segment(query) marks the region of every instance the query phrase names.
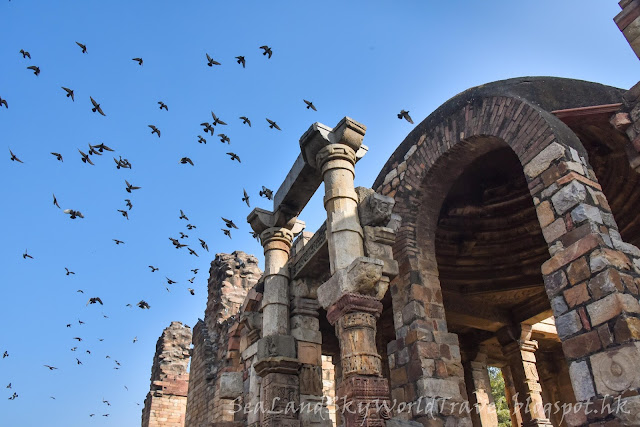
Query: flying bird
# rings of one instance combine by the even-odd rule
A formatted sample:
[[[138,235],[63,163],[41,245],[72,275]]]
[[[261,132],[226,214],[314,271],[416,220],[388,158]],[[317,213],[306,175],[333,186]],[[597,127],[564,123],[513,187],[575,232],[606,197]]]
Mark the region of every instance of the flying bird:
[[[231,234],[230,230],[226,229],[221,229],[225,235],[229,237],[231,240]]]
[[[66,97],[69,97],[73,100],[71,101],[75,101],[74,95],[74,91],[68,88],[64,87],[61,88],[66,91]]]
[[[250,119],[245,116],[240,116],[242,117],[238,117],[242,120],[243,120],[243,124],[248,124],[250,128],[251,126],[251,124]]]
[[[4,103],[5,108],[9,109],[8,108],[8,104],[6,100],[1,98],[0,96],[0,108]]]
[[[12,396],[7,399],[10,400],[15,400],[18,396],[18,395],[15,391]]]
[[[208,53],[206,55],[208,63],[206,64],[210,67],[212,67],[214,65],[221,65],[220,63],[212,59]]]
[[[197,228],[196,226],[191,224],[187,224],[187,229],[191,230]]]
[[[87,50],[86,45],[82,44],[83,43],[76,42],[77,45],[82,49],[82,53],[87,53]]]
[[[212,111],[211,113],[213,120],[212,125],[215,126],[218,124],[223,125],[227,125],[227,123],[218,118]]]
[[[59,209],[60,207],[56,198],[55,194],[53,194],[53,202],[54,206],[58,207]]]
[[[136,305],[142,309],[150,309],[150,307],[148,303],[143,300],[139,301]]]
[[[131,60],[136,61],[137,61],[140,66],[144,65],[143,64],[143,59],[141,58],[134,58]]]
[[[75,275],[75,272],[71,271],[66,267],[65,268],[67,277],[68,276],[72,274]]]
[[[26,248],[25,251],[22,256],[23,256],[23,260],[24,259],[28,258],[33,259],[33,257],[27,253],[27,252]]]
[[[260,196],[263,197],[267,198],[268,200],[272,200],[273,196],[273,191],[269,189],[264,186],[262,186],[262,190],[259,193]]]
[[[126,210],[118,209],[118,213],[119,211],[122,215],[124,217],[128,220],[129,220],[128,213],[128,211]]]
[[[414,123],[412,119],[409,114],[409,111],[401,110],[402,111],[398,114],[397,115],[398,119],[406,119],[406,121],[412,124]]]
[[[4,351],[2,358],[5,359],[3,358],[9,357],[9,355],[8,351]]]
[[[213,126],[209,123],[207,122],[203,122],[205,123],[201,123],[201,127],[202,126],[205,128],[203,129],[205,133],[210,132],[213,137],[214,133],[214,129]],[[206,141],[205,142],[206,144]]]
[[[19,53],[21,53],[23,55],[23,59],[29,57],[27,58],[31,59],[31,56],[29,52],[22,49],[21,49]]]
[[[245,57],[243,56],[239,56],[235,57],[237,59],[237,63],[242,65],[242,66],[244,69],[246,64]]]
[[[156,126],[152,125],[148,125],[152,130],[151,134],[152,134],[156,133],[159,138],[161,136],[161,132],[160,131]]]
[[[151,265],[147,266],[150,268],[152,273],[160,269],[158,268],[157,268]]]
[[[188,249],[190,255],[195,255],[196,257],[200,257],[199,256],[193,249],[189,248]]]
[[[192,284],[193,284],[195,279],[195,276],[193,277],[187,280]]]
[[[113,152],[114,150],[107,146],[103,143],[99,143],[101,144],[93,145],[90,144],[90,147],[94,149],[98,149],[98,152],[101,153],[106,150],[106,151],[110,151]]]
[[[228,152],[227,155],[230,155],[231,160],[237,160],[240,164],[241,162],[240,157],[236,154],[232,152]]]
[[[195,295],[195,293],[194,289],[190,288],[188,288],[188,290],[191,295]]]
[[[129,199],[125,199],[126,205],[127,206],[129,210],[131,210],[133,206],[131,200]]]
[[[126,242],[116,239],[112,239],[115,243],[116,245],[123,244]]]
[[[271,58],[272,54],[272,50],[269,46],[265,45],[261,46],[260,45],[260,49],[263,49],[263,56],[268,55],[268,58]]]
[[[207,142],[205,138],[204,138],[200,135],[198,135],[198,142],[202,144],[203,142],[206,145]]]
[[[46,367],[50,370],[55,370],[59,368],[53,366],[47,365],[42,365]]]
[[[164,110],[168,111],[168,107],[164,102],[160,101],[158,102],[159,106],[160,104],[159,109],[166,109]]]
[[[220,218],[224,221],[227,228],[233,228],[238,229],[238,228],[234,223],[232,220],[226,219],[223,217]]]
[[[187,164],[187,163],[193,166],[194,166],[194,164],[192,160],[188,157],[182,157],[179,162],[182,164]]]
[[[281,130],[281,128],[277,125],[275,121],[269,120],[271,119],[266,118],[267,122],[270,124],[269,128],[276,128],[277,130]]]
[[[197,239],[199,240],[202,247],[204,249],[208,252],[209,251],[207,243],[202,239]],[[197,274],[197,268],[194,273],[195,274]]]
[[[180,239],[184,239],[189,237],[189,236],[182,232],[178,232],[180,233]]]
[[[89,143],[88,145],[89,147],[88,154],[90,155],[94,155],[94,154],[98,156],[102,156],[102,155],[100,151],[94,148],[94,146]]]
[[[314,106],[312,102],[303,99],[303,100],[307,106],[306,105],[306,109],[311,109],[315,111],[317,111],[316,107]]]
[[[252,231],[248,232],[252,235],[252,237],[259,241],[260,241],[260,237],[258,232]]]
[[[183,219],[188,221],[189,220],[185,213],[180,209],[180,215],[179,219]]]
[[[191,271],[195,274],[197,274],[199,270],[199,268],[194,268],[196,269],[189,270]]]
[[[63,213],[68,214],[70,215],[70,219],[76,219],[77,217],[82,218],[84,218],[83,214],[79,211],[78,211],[71,209],[67,209],[63,210]]]
[[[249,196],[244,188],[243,189],[243,196],[242,201],[246,202],[247,206],[250,207]]]
[[[40,68],[37,66],[30,66],[26,68],[34,71],[34,75],[38,76],[40,73]]]
[[[105,117],[106,115],[103,111],[98,103],[90,96],[90,99],[93,106],[92,111],[93,112],[97,112]]]
[[[78,150],[82,157],[82,162],[86,164],[87,163],[94,165],[94,164],[91,160],[88,154],[85,153],[79,149]]]
[[[63,157],[60,153],[54,152],[49,153],[56,157],[57,160],[63,162]]]
[[[103,305],[103,303],[100,297],[91,297],[88,301],[86,305],[94,304],[98,303],[101,305]]]
[[[131,193],[132,190],[136,190],[142,188],[138,186],[134,186],[127,181],[128,180],[125,180],[126,186],[126,191],[129,193]]]
[[[77,357],[76,360],[78,365],[82,365],[83,364]]]
[[[227,135],[223,134],[219,134],[218,136],[222,139],[220,139],[222,143],[226,143],[230,144],[230,139]]]
[[[25,163],[19,159],[10,149],[11,161],[16,161],[20,163]]]

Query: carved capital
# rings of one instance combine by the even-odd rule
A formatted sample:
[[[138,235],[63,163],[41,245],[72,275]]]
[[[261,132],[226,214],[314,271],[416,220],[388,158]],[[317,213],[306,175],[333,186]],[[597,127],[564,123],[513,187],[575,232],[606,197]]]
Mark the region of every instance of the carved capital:
[[[319,123],[314,123],[300,139],[300,145],[303,157],[306,163],[316,169],[321,169],[322,163],[317,162],[317,155],[325,146],[332,145],[343,145],[349,148],[353,153],[353,162],[355,165],[356,157],[356,153],[363,147],[362,143],[366,130],[365,126],[345,116],[333,129]]]
[[[359,199],[358,210],[361,226],[387,226],[390,220],[395,202],[393,198],[379,194],[368,188],[361,187],[357,187],[356,190]]]
[[[365,295],[378,300],[382,298],[387,289],[388,280],[383,280],[383,271],[384,263],[377,259],[362,257],[358,257],[345,269],[337,270],[332,277],[318,288],[318,300],[325,309],[337,301],[344,294],[349,293]]]
[[[335,324],[337,320],[346,314],[353,312],[358,312],[370,314],[377,318],[382,311],[383,306],[381,302],[375,298],[358,294],[349,293],[344,295],[328,308],[327,313],[327,319],[332,325]]]
[[[273,227],[264,230],[260,235],[260,239],[262,246],[266,248],[267,245],[277,242],[285,243],[287,250],[291,247],[293,240],[293,233],[289,230],[285,228]]]
[[[348,162],[340,165],[340,168],[350,169],[354,173],[354,166],[356,162],[356,152],[349,146],[342,144],[332,144],[324,146],[322,149],[320,149],[316,155],[315,162],[317,167],[322,170],[323,174],[327,170],[329,162],[336,160],[343,160]]]
[[[251,226],[254,232],[262,234],[267,228],[285,228],[289,230],[294,234],[301,232],[305,226],[305,222],[298,220],[296,215],[293,215],[282,206],[275,212],[273,212],[258,208],[256,208],[247,216],[247,221]]]

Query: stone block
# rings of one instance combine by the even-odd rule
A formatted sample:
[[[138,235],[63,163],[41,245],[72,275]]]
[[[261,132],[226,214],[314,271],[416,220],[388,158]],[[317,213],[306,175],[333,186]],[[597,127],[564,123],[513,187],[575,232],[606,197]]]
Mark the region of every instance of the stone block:
[[[597,207],[593,206],[583,203],[581,203],[575,208],[571,211],[571,217],[574,223],[578,224],[585,221],[589,221],[594,222],[599,224],[603,224],[603,219],[601,215],[601,211]]]
[[[607,269],[597,275],[589,281],[589,289],[591,294],[595,300],[601,299],[605,296],[617,291],[623,292],[624,288],[619,272],[613,269]]]
[[[619,251],[604,248],[594,251],[590,256],[590,268],[592,272],[597,272],[609,266],[612,266],[624,270],[631,268],[631,263],[628,257],[623,253]]]
[[[559,218],[546,227],[542,228],[542,232],[546,242],[550,243],[554,241],[564,235],[567,231],[565,223],[563,218]]]
[[[594,384],[589,367],[585,361],[574,362],[569,365],[569,373],[575,395],[577,401],[587,401],[595,396]]]
[[[591,273],[587,262],[585,257],[581,257],[576,260],[570,264],[567,268],[567,274],[569,281],[571,285],[575,285],[591,277]]]
[[[576,333],[582,329],[582,324],[578,314],[575,310],[567,313],[556,318],[556,327],[559,337],[563,340],[572,335]]]
[[[243,372],[224,372],[220,374],[219,396],[224,399],[234,399],[240,396],[243,392],[244,387],[243,380]]]
[[[542,268],[542,275],[548,275],[553,272],[577,259],[593,249],[603,244],[602,238],[599,235],[589,234],[566,248],[555,253],[552,258],[543,263]]]
[[[616,322],[614,328],[615,340],[617,343],[621,343],[632,340],[635,341],[640,340],[640,319],[635,317],[620,317]]]
[[[574,180],[554,194],[551,199],[555,210],[558,214],[562,215],[573,207],[586,200],[588,193],[585,186],[577,181]]]
[[[567,312],[569,308],[568,307],[565,301],[563,296],[560,295],[555,297],[551,300],[552,311],[553,310],[555,316],[557,317]]]
[[[379,194],[370,189],[365,189],[362,187],[357,187],[356,191],[359,197],[360,202],[358,205],[358,214],[361,226],[385,226],[389,221],[395,202],[393,198]]]
[[[393,418],[391,419],[386,421],[386,427],[423,427],[423,424],[416,421],[404,420],[402,420],[397,418]]]
[[[531,178],[535,178],[547,169],[548,169],[553,161],[562,157],[565,155],[565,148],[556,142],[552,142],[526,165],[525,164],[524,171],[527,176]]]
[[[550,224],[555,220],[555,215],[552,207],[550,201],[542,201],[536,208],[538,219],[541,227],[545,227]]]
[[[366,257],[358,257],[345,269],[336,270],[331,278],[321,285],[318,289],[318,301],[322,307],[326,309],[338,300],[343,294],[352,293],[382,298],[388,289],[380,284],[389,284],[381,280],[384,263],[380,260]]]
[[[551,274],[544,276],[544,281],[547,294],[551,297],[555,296],[567,286],[568,282],[565,274],[561,269]]]
[[[565,357],[572,359],[580,358],[590,354],[602,348],[602,344],[597,331],[593,330],[591,332],[585,333],[565,340],[562,344]]]
[[[606,297],[592,303],[587,306],[587,310],[591,319],[591,324],[594,326],[604,323],[624,312],[629,313],[640,313],[640,304],[634,296],[628,294],[614,293]]]
[[[437,397],[454,400],[461,399],[460,389],[456,378],[443,379],[435,378],[422,378],[417,381],[417,392],[419,396],[428,397]]]
[[[259,360],[274,357],[296,358],[296,343],[294,337],[289,335],[274,335],[261,338],[257,343],[258,347],[257,355]]]
[[[594,380],[598,395],[617,395],[629,389],[635,389],[640,387],[640,369],[638,369],[638,360],[640,360],[640,350],[638,342],[625,347],[620,347],[599,353],[590,357]]]
[[[572,308],[585,302],[589,300],[590,298],[586,283],[582,283],[580,284],[568,289],[564,292],[564,296],[567,303],[570,308]]]
[[[318,344],[322,344],[322,335],[320,331],[316,329],[299,328],[291,329],[291,334],[296,340],[300,341],[304,341]]]

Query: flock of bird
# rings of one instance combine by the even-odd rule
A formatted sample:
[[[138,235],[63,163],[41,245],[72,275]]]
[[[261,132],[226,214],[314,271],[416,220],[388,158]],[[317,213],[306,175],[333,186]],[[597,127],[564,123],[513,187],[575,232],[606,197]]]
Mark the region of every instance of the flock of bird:
[[[188,242],[189,236],[185,231],[191,232],[198,228],[191,223],[184,211],[180,209],[179,219],[186,222],[185,229],[178,232],[178,237],[169,237],[171,244],[178,250],[185,248],[191,256],[200,257],[195,249],[209,251],[207,241],[197,236],[199,247],[193,247]],[[87,149],[76,148],[80,156],[79,160],[88,165],[93,165],[106,153],[116,153],[115,149],[101,143],[88,145]],[[228,124],[211,111],[211,121],[201,123],[203,135],[198,135],[198,143],[207,144],[206,136],[214,137],[217,129]],[[130,198],[124,198],[124,206],[116,210],[127,221],[134,207],[133,194],[142,188],[124,179],[124,189]],[[72,219],[84,219],[85,215],[76,207],[62,209],[55,194],[53,194],[53,205]],[[225,236],[232,238],[232,230],[239,230],[233,220],[222,217],[222,225],[221,230]],[[112,158],[117,169],[131,169],[132,165],[129,160],[119,155]],[[102,116],[107,116],[100,103],[90,95],[89,97],[91,111]],[[273,191],[263,185],[257,196],[270,200],[273,200]],[[86,306],[96,305],[103,306],[104,303],[100,296],[90,296],[86,302]],[[26,162],[9,148],[10,161],[27,165],[29,161],[25,158]],[[146,301],[141,300],[135,304],[129,303],[127,307],[137,307],[142,310],[152,308]],[[75,93],[73,89],[61,86],[65,97],[75,102]],[[262,51],[262,55],[269,59],[273,56],[273,51],[270,46],[264,45],[259,47]],[[162,134],[161,129],[155,124],[148,124],[151,134],[161,138]],[[401,110],[397,117],[413,124],[409,111]],[[11,382],[5,387],[13,393],[7,398],[14,401],[19,395]],[[220,66],[220,62],[214,59],[207,53],[206,62],[207,67]],[[221,143],[231,145],[231,139],[226,133],[217,133]],[[282,130],[275,120],[265,118],[269,129]],[[243,187],[242,202],[251,208],[250,195]],[[39,66],[30,65],[26,67],[37,77],[43,72]],[[194,166],[195,162],[190,157],[183,157],[178,160],[180,164]],[[165,275],[166,283],[165,289],[171,293],[171,286],[179,283]],[[241,162],[241,158],[237,153],[230,151],[226,153],[231,161]],[[245,56],[236,56],[236,62],[244,68],[248,65]],[[317,111],[317,107],[311,101],[303,99],[306,109]],[[163,100],[157,101],[159,109],[169,113],[169,107]],[[55,151],[50,153],[58,162],[64,162],[64,155]],[[241,124],[251,127],[252,123],[248,117],[240,115]],[[88,54],[87,45],[76,42],[82,54]],[[26,249],[22,255],[24,260],[36,260]],[[23,48],[20,52],[23,59],[31,59],[31,54]],[[0,97],[0,107],[9,108],[9,101]],[[187,281],[193,285],[198,269],[191,269],[193,276]],[[131,59],[141,67],[144,63],[143,58],[137,57]],[[149,264],[150,273],[157,273],[161,268]],[[114,245],[124,245],[125,241],[118,238],[113,238]],[[59,368],[51,364],[42,365],[51,372]],[[120,369],[121,363],[114,359],[113,369]],[[64,267],[66,276],[75,275],[68,267]],[[191,295],[195,295],[195,289],[188,285],[187,290]],[[81,357],[75,357],[76,365],[82,365]],[[92,355],[92,350],[86,347],[84,355]],[[9,357],[9,352],[4,350],[3,359]],[[78,350],[78,345],[70,348],[73,353]],[[82,342],[83,338],[78,336],[72,339]],[[75,322],[65,324],[70,329]],[[104,404],[111,406],[108,400],[103,399]],[[258,238],[257,233],[251,232],[253,238]],[[78,289],[77,293],[84,293],[83,289]],[[78,320],[79,326],[86,323]],[[101,416],[108,417],[110,413],[105,413]],[[111,359],[110,355],[106,355],[106,359]],[[133,343],[138,342],[135,336]],[[96,416],[92,412],[89,417]],[[104,319],[109,317],[103,314]]]

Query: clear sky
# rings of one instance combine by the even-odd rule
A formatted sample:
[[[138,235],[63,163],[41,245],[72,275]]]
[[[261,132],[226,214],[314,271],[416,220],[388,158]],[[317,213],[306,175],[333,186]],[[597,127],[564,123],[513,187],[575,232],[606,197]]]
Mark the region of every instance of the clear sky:
[[[470,87],[510,77],[544,75],[577,78],[627,88],[638,82],[640,64],[612,20],[620,9],[614,0],[462,1],[259,1],[2,0],[0,6],[0,98],[7,100],[9,108],[0,107],[0,165],[3,237],[0,253],[2,262],[0,351],[10,353],[0,363],[0,426],[139,426],[157,338],[173,319],[193,326],[204,313],[209,265],[216,253],[240,249],[262,257],[261,247],[250,237],[246,217],[254,206],[270,209],[271,203],[257,195],[263,184],[276,191],[299,152],[298,139],[315,120],[333,127],[345,114],[366,125],[369,154],[358,164],[356,185],[370,186],[384,163],[413,126],[395,118],[400,109],[408,110],[417,124],[447,99]],[[320,225],[325,214],[317,196],[301,216],[311,232]],[[116,151],[91,158],[95,166],[82,163],[78,151],[102,142]],[[200,123],[211,120],[211,110],[229,125],[215,127],[216,136],[205,136]],[[181,230],[199,258],[174,248],[168,237],[178,238]],[[51,204],[54,192],[62,209],[80,210],[86,218],[73,220]],[[222,234],[224,216],[239,225],[230,239]],[[116,170],[113,155],[128,159],[133,168]],[[116,210],[125,208],[125,197],[133,202],[128,221]],[[105,117],[91,111],[90,95],[101,104]],[[190,231],[179,217],[181,208],[197,228]],[[150,310],[126,307],[143,299],[151,305]],[[262,44],[273,48],[271,59],[260,54]],[[269,129],[265,118],[275,120],[283,131]],[[65,96],[62,86],[75,90],[75,102]],[[241,200],[243,188],[250,194],[251,209]],[[100,297],[104,305],[85,305],[90,297]],[[306,110],[303,98],[314,102],[318,111]],[[244,70],[233,58],[241,54],[247,59]],[[207,67],[206,53],[222,65]],[[220,143],[219,132],[230,136],[230,145]],[[125,192],[125,180],[142,189]],[[238,153],[241,163],[229,160],[228,151]],[[192,286],[189,282],[192,268],[200,268]],[[11,162],[9,148],[25,163]],[[177,281],[167,293],[165,276]],[[151,134],[150,124],[160,128],[161,138]],[[207,241],[210,252],[202,250],[197,238]],[[58,162],[49,152],[62,153],[65,162]],[[241,124],[240,116],[250,117],[252,127]],[[32,59],[23,59],[20,48],[30,52]],[[195,166],[178,162],[187,155]],[[40,66],[39,77],[26,67]],[[166,103],[168,111],[158,109],[158,100]],[[207,144],[198,144],[198,134],[207,138]],[[132,60],[136,56],[144,59],[142,67]],[[85,55],[76,42],[87,45]],[[148,264],[161,269],[151,274]],[[64,275],[66,266],[76,275]],[[117,247],[112,238],[126,242]],[[26,249],[33,259],[22,257]]]

